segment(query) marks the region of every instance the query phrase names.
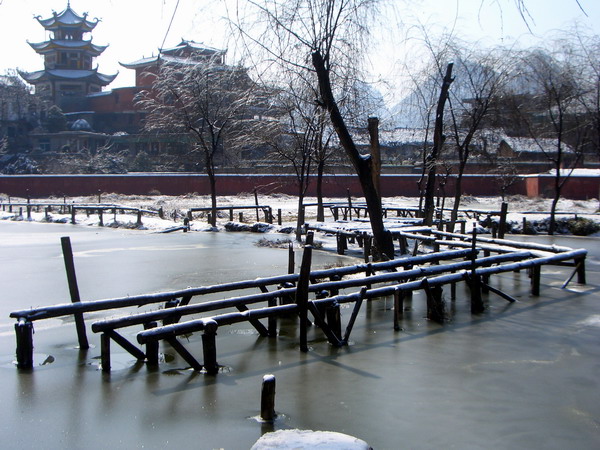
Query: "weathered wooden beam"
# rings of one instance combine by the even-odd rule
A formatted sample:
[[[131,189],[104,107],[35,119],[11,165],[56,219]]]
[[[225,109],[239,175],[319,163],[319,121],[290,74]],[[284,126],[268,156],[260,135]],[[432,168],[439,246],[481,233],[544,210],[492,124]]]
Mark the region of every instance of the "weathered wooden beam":
[[[443,324],[445,319],[445,309],[442,297],[442,289],[440,285],[430,286],[427,278],[423,278],[421,285],[427,296],[427,319]]]
[[[146,360],[148,366],[157,367],[159,364],[159,344],[158,340],[154,340],[146,343]],[[144,329],[146,330],[154,328],[158,326],[156,322],[152,322],[144,324]]]
[[[393,318],[394,330],[397,331],[401,330],[400,323],[400,318],[403,314],[404,304],[404,292],[399,290],[394,290],[394,313]]]
[[[488,291],[493,293],[499,296],[512,303],[514,303],[518,301],[513,297],[494,287],[487,284],[482,281],[482,285],[486,285],[485,286]]]
[[[202,342],[204,357],[204,367],[207,374],[214,375],[218,373],[219,367],[217,361],[216,338],[218,326],[217,322],[213,320],[206,320],[204,331],[202,337]]]
[[[272,422],[276,419],[275,406],[275,395],[276,381],[275,376],[270,374],[263,377],[261,396],[261,411],[260,416],[263,421],[268,422]]]
[[[197,371],[201,371],[203,367],[193,356],[192,354],[188,352],[186,348],[178,341],[176,337],[173,336],[169,337],[164,338],[171,346],[193,369]]]
[[[310,271],[312,256],[312,246],[305,246],[300,271],[296,293],[296,305],[297,305],[300,318],[300,350],[303,352],[308,352],[307,334],[308,320],[307,315]]]
[[[15,325],[16,343],[16,348],[17,368],[28,370],[33,368],[33,325],[31,322],[21,318]]]
[[[113,330],[108,330],[103,334],[106,334],[113,340],[138,360],[143,360],[146,358],[146,354],[135,346],[128,340],[117,332]]]
[[[108,333],[102,333],[100,338],[101,342],[101,370],[106,373],[106,372],[110,372],[111,368],[111,364],[110,343],[111,339]]]
[[[260,336],[261,336],[265,337],[270,335],[270,334],[267,328],[257,319],[253,318],[248,318],[249,321],[258,332]],[[248,311],[249,309],[247,306],[243,305],[237,305],[236,308],[241,312]]]
[[[364,294],[366,292],[366,288],[362,288],[360,292],[360,297],[356,300],[351,316],[347,325],[343,340],[342,342],[346,345],[348,344],[349,338],[356,320],[361,307],[363,302]]]
[[[80,303],[81,301],[77,281],[70,238],[68,237],[61,237],[61,244],[70,294],[72,303]],[[89,349],[89,345],[86,333],[85,323],[82,313],[75,313],[74,316],[80,349],[85,350]]]

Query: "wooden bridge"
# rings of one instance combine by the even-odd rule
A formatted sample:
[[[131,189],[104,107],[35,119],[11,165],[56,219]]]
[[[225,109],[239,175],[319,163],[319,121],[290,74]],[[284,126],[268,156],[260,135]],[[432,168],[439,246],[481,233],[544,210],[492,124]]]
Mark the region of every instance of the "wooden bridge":
[[[248,322],[263,336],[277,338],[277,317],[293,315],[299,317],[299,349],[308,352],[307,329],[313,322],[334,346],[346,346],[363,302],[392,296],[394,300],[393,329],[399,329],[403,301],[417,289],[426,293],[428,318],[441,322],[445,319],[442,286],[450,286],[451,298],[456,296],[456,283],[465,282],[470,290],[471,311],[476,314],[484,310],[482,292],[490,292],[511,303],[516,300],[493,286],[491,276],[500,273],[528,269],[532,295],[540,295],[541,268],[547,264],[572,266],[575,270],[564,286],[576,275],[578,283],[585,283],[585,264],[587,250],[520,242],[426,229],[404,232],[403,237],[421,242],[428,253],[402,256],[391,261],[361,264],[324,270],[311,270],[312,246],[305,247],[299,273],[136,296],[101,300],[80,301],[69,238],[63,238],[62,242],[71,296],[71,303],[11,312],[10,316],[16,319],[15,329],[17,340],[17,367],[30,370],[33,366],[33,322],[40,320],[65,316],[74,316],[80,349],[89,347],[84,319],[85,313],[146,305],[165,305],[162,309],[95,321],[90,328],[100,335],[102,370],[110,371],[110,342],[115,342],[138,359],[153,365],[158,364],[159,344],[161,340],[169,343],[192,368],[214,375],[219,369],[216,346],[217,328],[240,322]],[[203,362],[199,361],[191,350],[178,337],[202,331]],[[137,343],[129,341],[118,330],[132,325],[144,328],[136,336]],[[354,304],[343,332],[340,304]],[[202,297],[208,294],[223,294],[220,299],[201,302]],[[248,293],[248,289],[259,289],[254,293]],[[201,318],[190,317],[203,313]]]

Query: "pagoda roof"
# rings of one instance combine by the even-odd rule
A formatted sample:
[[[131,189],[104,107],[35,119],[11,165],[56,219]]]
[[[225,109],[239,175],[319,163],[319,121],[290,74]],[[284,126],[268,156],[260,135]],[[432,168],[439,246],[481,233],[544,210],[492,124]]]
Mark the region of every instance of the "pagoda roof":
[[[95,56],[99,55],[109,46],[107,45],[103,46],[94,44],[89,40],[78,40],[50,39],[50,40],[38,43],[28,43],[37,53],[42,54],[46,53],[55,49],[76,49],[87,50]]]
[[[226,50],[218,49],[196,42],[192,40],[186,40],[182,39],[181,43],[174,47],[166,49],[162,49],[160,53],[164,55],[170,55],[179,56],[183,50],[187,50],[195,54],[211,56],[212,55],[224,55],[226,52]]]
[[[131,69],[141,68],[156,64],[160,61],[170,63],[193,65],[197,64],[199,61],[197,57],[202,56],[212,57],[213,56],[221,56],[225,54],[227,50],[216,49],[194,41],[183,40],[178,46],[160,50],[159,55],[144,58],[128,63],[119,63],[124,67]]]
[[[110,75],[99,73],[97,69],[91,70],[54,69],[47,69],[34,72],[25,72],[19,71],[19,73],[28,83],[35,84],[41,81],[54,80],[72,80],[93,82],[102,86],[105,86],[109,84],[115,79],[118,74]]]
[[[140,59],[130,63],[118,63],[122,66],[131,69],[141,68],[149,66],[158,64],[159,62],[166,63],[171,63],[181,65],[196,65],[199,61],[190,58],[178,57],[174,57],[161,55],[159,56],[154,56]]]
[[[94,22],[87,19],[87,13],[84,13],[82,17],[71,9],[70,2],[67,5],[66,9],[59,13],[54,12],[51,18],[43,19],[39,16],[35,17],[42,26],[47,30],[55,30],[61,28],[72,28],[81,29],[81,31],[86,32],[93,30],[100,20],[96,18]]]

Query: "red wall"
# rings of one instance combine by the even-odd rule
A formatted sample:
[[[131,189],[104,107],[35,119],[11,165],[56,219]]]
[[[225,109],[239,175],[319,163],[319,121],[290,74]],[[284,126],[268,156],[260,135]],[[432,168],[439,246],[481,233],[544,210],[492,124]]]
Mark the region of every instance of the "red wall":
[[[170,174],[151,173],[145,174],[89,175],[0,175],[0,193],[23,197],[28,194],[35,197],[88,195],[99,193],[146,194],[158,193],[166,195],[181,195],[189,193],[209,194],[208,176],[200,174]],[[218,175],[217,180],[217,192],[221,195],[230,195],[257,190],[261,194],[281,193],[295,195],[297,191],[294,175]],[[417,182],[419,175],[383,175],[381,181],[381,189],[383,197],[398,196],[418,196]],[[509,190],[508,194],[519,194],[531,196],[551,196],[553,178],[544,176],[530,176],[519,179]],[[563,190],[565,198],[579,199],[598,198],[600,186],[600,177],[573,177],[566,184]],[[360,186],[356,175],[327,175],[324,180],[324,195],[334,197],[346,197],[348,188],[353,196],[361,196]],[[500,194],[499,184],[496,177],[487,175],[464,175],[462,190],[465,195],[491,196]],[[450,178],[445,189],[447,195],[452,195],[454,188],[454,178]],[[307,195],[315,195],[314,177]]]
[[[99,113],[122,112],[129,112],[135,110],[134,103],[134,96],[142,89],[135,87],[125,87],[111,90],[109,94],[95,96],[88,98],[88,107],[93,111]]]

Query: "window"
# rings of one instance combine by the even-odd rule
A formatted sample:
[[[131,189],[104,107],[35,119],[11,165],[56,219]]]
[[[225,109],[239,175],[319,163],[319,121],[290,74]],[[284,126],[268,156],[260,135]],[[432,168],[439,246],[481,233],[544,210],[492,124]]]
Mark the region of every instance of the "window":
[[[44,138],[39,140],[39,146],[40,150],[45,151],[50,151],[50,141],[48,138]]]

